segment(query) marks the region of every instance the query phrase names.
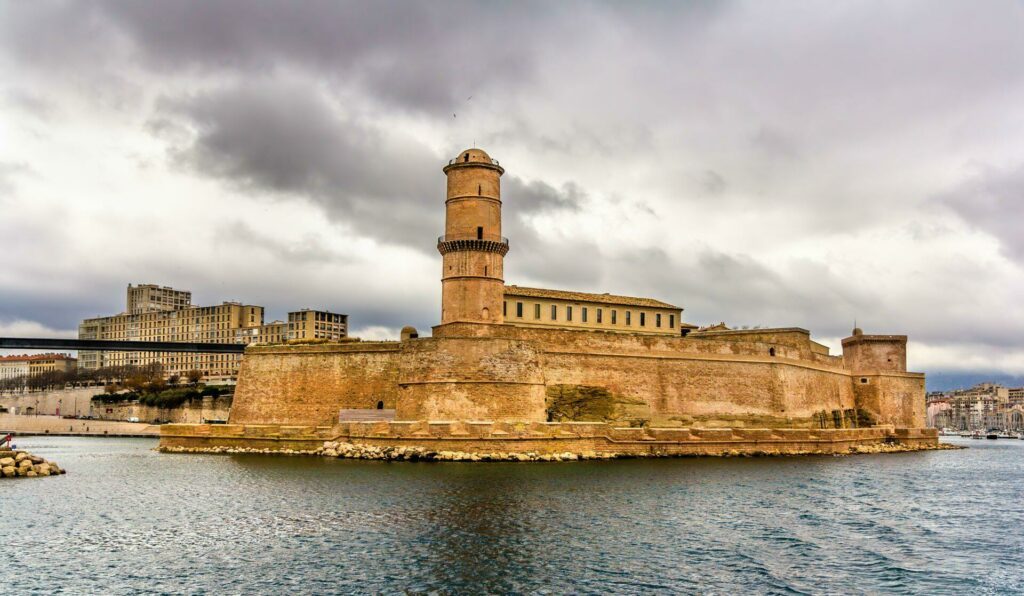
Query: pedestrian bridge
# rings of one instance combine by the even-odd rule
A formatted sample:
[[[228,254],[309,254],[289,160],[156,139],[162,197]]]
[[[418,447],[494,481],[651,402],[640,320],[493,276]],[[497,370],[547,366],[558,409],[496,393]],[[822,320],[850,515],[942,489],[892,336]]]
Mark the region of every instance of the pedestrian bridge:
[[[127,341],[47,338],[0,338],[0,349],[76,350],[93,351],[159,352],[174,352],[240,354],[244,353],[245,344],[221,343]]]

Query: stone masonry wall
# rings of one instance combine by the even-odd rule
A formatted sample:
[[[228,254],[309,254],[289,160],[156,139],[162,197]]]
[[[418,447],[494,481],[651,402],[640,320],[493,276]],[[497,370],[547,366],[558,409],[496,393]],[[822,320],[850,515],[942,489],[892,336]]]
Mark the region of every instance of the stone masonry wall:
[[[611,393],[618,402],[627,403],[630,417],[651,424],[673,426],[810,428],[835,425],[837,415],[848,426],[858,408],[868,408],[876,422],[923,427],[922,374],[887,375],[863,388],[845,369],[820,362],[804,330],[759,331],[754,341],[679,338],[453,323],[435,329],[436,337],[400,342],[362,342],[306,346],[251,347],[244,359],[230,422],[250,424],[333,424],[341,408],[395,408],[398,420],[520,420],[537,423],[546,420],[545,391],[547,387],[599,387]]]
[[[201,424],[210,420],[228,420],[233,398],[229,396],[207,396],[200,399],[191,400],[175,408],[161,408],[143,405],[137,402],[112,403],[108,404],[100,403],[94,403],[92,412],[99,420],[126,421],[136,417],[141,422],[162,423],[166,422],[173,423]]]
[[[398,342],[354,342],[339,344],[276,346],[252,346],[243,357],[230,418],[231,423],[333,424],[341,408],[373,409],[382,401],[384,409],[394,409],[397,401],[400,346]]]

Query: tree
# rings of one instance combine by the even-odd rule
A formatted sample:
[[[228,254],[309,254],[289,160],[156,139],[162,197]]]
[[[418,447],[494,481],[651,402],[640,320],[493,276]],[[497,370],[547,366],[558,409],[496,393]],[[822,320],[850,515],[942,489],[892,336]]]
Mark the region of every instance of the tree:
[[[187,372],[186,376],[190,385],[195,386],[199,383],[202,378],[202,372],[196,369],[194,369]]]
[[[180,375],[176,374],[173,374],[168,377],[167,381],[168,385],[172,387],[176,387],[180,383],[181,379]]]

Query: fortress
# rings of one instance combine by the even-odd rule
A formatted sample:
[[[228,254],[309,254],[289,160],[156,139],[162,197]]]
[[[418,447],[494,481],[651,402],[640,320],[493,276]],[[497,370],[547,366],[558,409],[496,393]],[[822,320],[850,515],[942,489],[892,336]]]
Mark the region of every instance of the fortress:
[[[249,346],[244,355],[228,425],[165,425],[160,444],[166,450],[198,450],[230,447],[312,450],[327,440],[385,447],[409,447],[473,453],[612,453],[622,455],[845,452],[868,445],[899,444],[908,449],[937,446],[937,435],[925,426],[924,374],[906,371],[906,335],[864,335],[858,328],[842,342],[842,355],[833,355],[801,328],[730,330],[723,325],[700,330],[682,322],[682,308],[653,299],[506,286],[502,270],[510,243],[502,235],[501,177],[505,170],[483,150],[466,149],[442,169],[447,176],[446,227],[436,246],[442,257],[440,322],[426,338],[407,326],[398,342],[346,341],[335,343]]]

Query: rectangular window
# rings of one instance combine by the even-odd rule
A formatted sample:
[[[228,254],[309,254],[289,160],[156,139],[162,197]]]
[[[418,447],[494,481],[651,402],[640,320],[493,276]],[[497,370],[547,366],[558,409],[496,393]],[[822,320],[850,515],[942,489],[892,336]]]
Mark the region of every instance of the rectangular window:
[[[602,316],[603,313],[601,308],[598,308],[596,312],[596,322],[600,324],[603,321]]]
[[[571,322],[572,320],[572,307],[567,305],[566,310],[566,320]]]
[[[538,321],[541,317],[541,305],[538,303],[534,305],[534,318]]]
[[[585,323],[588,321],[588,308],[586,307],[582,307],[582,310],[581,321]]]
[[[640,315],[640,325],[641,327],[645,326],[646,322],[646,319],[645,314],[647,313],[641,312]]]
[[[631,311],[626,311],[626,316],[625,323],[627,326],[631,326]]]
[[[657,313],[656,316],[656,327],[661,327],[662,321],[662,317],[661,313]]]
[[[675,321],[674,314],[670,314],[669,317],[669,328],[675,328]]]
[[[503,303],[503,316],[505,317],[509,316],[507,314],[507,301],[506,301],[504,302]]]
[[[557,318],[557,305],[551,305],[551,320],[556,322]]]
[[[617,324],[617,311],[613,309],[612,311],[611,309],[611,324],[613,325]]]
[[[523,316],[523,303],[521,302],[517,302],[516,305],[516,314],[517,318],[522,318]]]

